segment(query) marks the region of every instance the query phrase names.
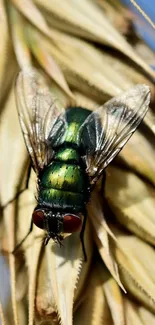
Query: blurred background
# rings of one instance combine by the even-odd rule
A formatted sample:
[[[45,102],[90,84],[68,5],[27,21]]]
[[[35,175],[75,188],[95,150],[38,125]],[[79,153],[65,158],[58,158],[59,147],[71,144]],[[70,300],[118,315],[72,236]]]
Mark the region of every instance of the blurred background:
[[[155,36],[154,29],[150,24],[142,15],[130,0],[121,0],[123,4],[125,4],[130,11],[132,12],[133,16],[133,23],[137,33],[154,52],[155,50]],[[148,2],[144,0],[138,0],[136,2],[144,12],[152,21],[155,25],[155,8],[153,0],[148,1]],[[152,67],[155,68],[155,66]]]

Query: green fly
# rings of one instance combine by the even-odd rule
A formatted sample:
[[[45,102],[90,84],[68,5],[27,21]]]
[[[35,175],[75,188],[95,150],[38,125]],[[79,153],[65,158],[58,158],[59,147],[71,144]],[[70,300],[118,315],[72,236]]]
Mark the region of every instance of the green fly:
[[[105,169],[121,150],[143,119],[148,109],[150,100],[150,91],[148,86],[144,85],[138,85],[106,103],[93,112],[83,107],[69,107],[65,109],[60,107],[56,102],[53,96],[37,71],[33,70],[25,71],[24,70],[19,73],[16,84],[16,98],[20,123],[27,149],[31,159],[32,166],[37,175],[38,190],[37,203],[32,215],[31,228],[22,243],[32,230],[33,224],[46,231],[45,244],[52,238],[55,242],[61,243],[66,235],[79,231],[85,258],[86,256],[83,238],[87,214],[87,204],[90,198],[92,190],[99,179],[104,173]]]

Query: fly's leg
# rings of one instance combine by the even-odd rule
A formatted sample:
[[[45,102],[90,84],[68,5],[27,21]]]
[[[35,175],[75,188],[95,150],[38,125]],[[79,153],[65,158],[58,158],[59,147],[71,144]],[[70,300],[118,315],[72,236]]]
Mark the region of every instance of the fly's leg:
[[[31,164],[28,169],[28,172],[26,182],[25,188],[19,191],[15,196],[15,197],[10,200],[4,205],[0,206],[1,211],[2,210],[5,209],[8,205],[18,198],[24,191],[28,189],[29,185],[30,176],[31,172]]]
[[[80,234],[80,241],[81,239],[82,248],[84,256],[84,260],[86,263],[87,259],[87,256],[84,243],[84,234],[86,225],[87,215],[86,211],[85,210],[84,217],[82,227]]]
[[[16,246],[12,252],[12,254],[15,254],[16,252],[23,243],[27,238],[32,231],[33,229],[33,221],[31,218],[31,222],[30,227],[27,234],[25,236],[21,241],[20,243],[16,245]]]

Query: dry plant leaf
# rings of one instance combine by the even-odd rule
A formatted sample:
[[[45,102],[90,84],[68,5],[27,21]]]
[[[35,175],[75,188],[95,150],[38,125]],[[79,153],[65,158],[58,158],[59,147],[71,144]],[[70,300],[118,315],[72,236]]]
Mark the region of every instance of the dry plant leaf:
[[[47,73],[72,100],[74,97],[71,91],[68,86],[66,81],[59,67],[52,57],[44,48],[40,40],[40,35],[36,32],[34,28],[31,27],[27,28],[27,29],[29,44],[34,55],[40,64],[44,69]]]
[[[114,236],[113,234],[106,223],[103,213],[103,209],[100,198],[100,194],[96,191],[97,192],[94,191],[91,196],[91,200],[89,204],[88,205],[88,209],[89,217],[93,226],[94,230],[94,235],[97,246],[100,254],[106,266],[121,288],[125,291],[125,290],[121,282],[118,272],[117,264],[113,255],[113,253],[110,247],[110,239],[114,240]]]
[[[50,320],[51,321],[46,320],[42,321],[38,320],[36,320],[35,325],[60,325],[57,323],[53,322]]]
[[[38,267],[40,258],[40,254],[42,245],[42,243],[41,241],[39,245],[38,242],[33,242],[32,247],[29,249],[28,250],[26,256],[27,257],[26,261],[28,266],[29,280],[29,295],[28,293],[29,301],[29,325],[33,325],[34,323],[34,317],[35,299],[36,289],[37,281]]]
[[[16,299],[18,303],[19,303],[24,300],[27,295],[28,289],[28,280],[27,271],[27,267],[25,263],[25,257],[20,255],[20,258],[16,259]],[[16,253],[17,255],[18,258],[18,253]],[[24,282],[23,280],[24,278]]]
[[[43,232],[36,227],[34,227],[33,232],[29,235],[27,239],[23,244],[21,248],[24,250],[26,263],[28,270],[28,280],[29,286],[28,290],[29,312],[29,320],[28,325],[34,325],[34,315],[35,299],[37,279],[38,266],[39,262],[40,254],[42,246],[42,241],[37,239],[40,235],[43,236]],[[36,175],[31,173],[31,178],[29,182],[29,189],[23,192],[20,196],[18,200],[18,209],[17,216],[18,220],[17,227],[17,244],[21,241],[27,233],[30,227],[31,218],[33,210],[35,206],[35,201],[34,194],[36,191]]]
[[[82,251],[82,266],[79,274],[78,275],[74,292],[74,301],[75,305],[78,305],[80,302],[81,298],[83,295],[87,281],[88,275],[91,269],[92,265],[92,260],[94,249],[94,244],[92,240],[92,231],[91,226],[89,220],[87,220],[87,224],[85,234],[84,236],[86,252],[87,256],[87,260],[85,263],[83,253]]]
[[[28,325],[27,308],[27,303],[26,298],[22,300],[17,302],[17,307],[19,320],[19,324],[22,325],[20,324],[24,325]],[[8,302],[5,308],[6,317],[5,318],[5,325],[14,325],[13,317],[11,311],[12,307],[10,302],[9,300],[9,304]]]
[[[152,137],[152,142],[147,139],[145,135],[138,131],[134,133],[134,134],[118,156],[117,161],[119,162],[121,157],[125,163],[125,164],[133,170],[134,170],[147,179],[154,185],[155,185],[155,157],[154,142],[153,144],[154,139]]]
[[[96,264],[94,262],[94,266],[90,276],[87,283],[87,289],[86,289],[83,302],[76,312],[75,315],[73,324],[76,325],[86,325],[84,324],[96,325],[96,324],[100,325],[104,324],[109,325],[113,325],[113,323],[108,306],[104,293],[102,285],[102,282],[99,276],[98,271],[96,267]]]
[[[155,315],[148,310],[144,307],[142,306],[138,306],[138,313],[144,325],[154,325],[155,323]]]
[[[143,242],[143,241],[132,235],[127,235],[115,228],[116,229],[112,228],[117,238],[117,244],[115,248],[115,253],[116,259],[118,263],[121,277],[122,281],[128,292],[132,293],[132,295],[148,308],[155,313],[155,278],[154,274],[155,274],[154,270],[155,266],[155,253],[153,248],[149,245]]]
[[[115,4],[114,2],[110,3],[109,1],[97,0],[97,2],[104,11],[105,14],[108,19],[111,23],[121,34],[130,35],[131,28],[132,16],[130,12],[124,6],[118,2]]]
[[[100,10],[97,4],[91,1],[87,0],[83,0],[82,5],[78,2],[73,2],[70,0],[63,2],[60,0],[54,0],[50,2],[46,0],[43,3],[42,0],[35,0],[36,3],[46,10],[48,10],[52,16],[56,18],[55,20],[59,21],[59,28],[63,28],[65,24],[65,30],[76,35],[84,37],[99,43],[108,45],[113,47],[120,51],[134,61],[137,65],[141,67],[143,71],[146,71],[150,77],[154,79],[155,75],[153,71],[136,53],[129,43],[123,37],[111,24],[107,18]],[[51,19],[51,25],[54,21],[54,19]],[[58,22],[56,26],[58,28]]]
[[[136,81],[140,82],[140,83],[144,82],[148,84],[153,87],[152,83],[150,82],[140,74],[142,80],[137,78],[134,83],[134,75],[135,69],[130,77],[125,75],[125,70],[128,70],[129,63],[126,68],[127,69],[123,69],[119,72],[116,64],[111,64],[112,55],[108,55],[100,51],[93,46],[87,43],[72,36],[67,35],[63,33],[53,30],[53,35],[55,39],[54,43],[52,43],[46,38],[41,36],[39,32],[31,28],[30,36],[32,40],[34,35],[34,41],[31,41],[32,46],[38,38],[38,43],[41,49],[43,48],[47,56],[51,54],[60,65],[69,84],[73,87],[79,87],[79,91],[86,93],[98,102],[101,103],[110,97],[118,94],[122,91],[128,89],[134,85]],[[37,49],[37,44],[34,48]],[[38,54],[41,52],[38,50]],[[146,120],[148,125],[147,118]],[[92,90],[90,94],[91,88]]]
[[[28,318],[27,307],[26,309],[27,305],[27,302],[24,300],[26,299],[19,301],[18,300],[17,307],[19,320],[19,324],[22,325],[28,325]],[[7,325],[12,324],[12,319],[11,322]]]
[[[104,53],[100,51],[92,45],[74,37],[60,32],[53,29],[53,34],[55,38],[55,45],[54,50],[52,44],[46,38],[42,38],[44,46],[46,46],[48,50],[53,54],[55,49],[59,50],[58,60],[60,56],[63,58],[60,63],[61,63],[63,67],[63,60],[65,60],[64,63],[68,61],[72,68],[72,64],[75,71],[83,73],[83,76],[91,73],[91,78],[93,74],[93,79],[92,82],[96,83],[101,90],[106,92],[112,96],[117,95],[121,90],[125,90],[133,85],[133,83],[124,78],[122,73],[122,75],[115,73],[115,69],[111,68],[111,66],[106,60],[106,65],[104,59]],[[106,88],[102,90],[104,84]]]
[[[148,84],[151,90],[151,97],[153,101],[155,98],[155,92],[154,81],[151,82],[143,72],[139,69],[133,65],[131,65],[131,61],[126,58],[122,57],[120,59],[120,54],[116,52],[114,54],[113,51],[112,51],[105,50],[101,52],[104,57],[104,62],[108,64],[116,73],[124,77],[124,82],[130,82],[132,85],[141,83],[142,84]]]
[[[115,280],[113,279],[105,267],[102,266],[104,265],[99,264],[98,267],[99,276],[102,281],[102,285],[107,302],[110,309],[114,325],[125,325],[124,312],[123,300],[120,288],[119,287]]]
[[[15,240],[15,219],[16,213],[15,204],[12,203],[6,208],[3,215],[6,229],[5,237],[7,235],[8,243],[7,251],[10,252],[14,249],[15,245],[14,246]],[[13,316],[14,325],[19,325],[19,321],[17,308],[16,293],[16,283],[15,264],[15,257],[14,255],[9,253],[8,259],[10,272],[10,278],[11,290],[10,288],[11,294],[11,300],[12,304]]]
[[[150,110],[149,109],[148,114],[146,114],[146,118],[145,116],[144,122],[151,131],[155,137],[155,116],[154,112],[153,112]]]
[[[65,77],[69,84],[73,87],[79,87],[79,90],[89,93],[90,89],[94,89],[92,95],[93,96],[101,96],[102,100],[109,97],[105,96],[106,93],[110,93],[111,96],[120,92],[119,87],[114,84],[112,80],[108,80],[104,74],[100,72],[100,65],[97,65],[96,61],[95,65],[89,64],[88,55],[85,55],[84,58],[79,61],[79,54],[77,53],[77,49],[68,47],[67,53],[62,53],[62,49],[64,46],[64,42],[59,41],[66,35],[61,34],[61,39],[56,32],[55,32],[57,44],[57,47],[51,43],[46,39],[42,38],[42,39],[39,43],[41,48],[46,49],[47,53],[51,54],[60,65],[64,73]],[[82,52],[84,53],[84,49],[82,50],[81,43],[83,41],[80,41],[80,45]],[[87,44],[83,42],[83,46],[87,47]],[[38,36],[40,40],[40,34],[38,33]],[[73,52],[74,55],[70,54]],[[105,86],[103,89],[103,84]],[[80,85],[79,83],[80,80]]]
[[[9,325],[13,319],[12,308],[11,298],[9,296],[6,306],[5,314],[5,318],[6,324],[4,325]]]
[[[142,39],[138,39],[138,42],[136,42],[135,47],[137,54],[139,54],[150,66],[154,66],[155,61],[155,57],[154,52]]]
[[[2,33],[3,37],[1,38],[0,47],[0,59],[1,57],[0,64],[0,89],[2,89],[2,85],[3,85],[5,71],[6,61],[6,53],[8,48],[9,36],[8,32],[7,17],[5,9],[4,0],[0,0],[0,29]]]
[[[21,133],[17,114],[15,104],[15,100],[14,95],[12,90],[8,98],[8,100],[3,111],[1,115],[0,140],[0,145],[3,152],[0,163],[1,177],[1,202],[2,206],[6,204],[9,200],[14,198],[20,188],[23,178],[23,171],[26,167],[27,163],[27,155],[25,145],[23,141]],[[3,213],[6,230],[5,236],[7,236],[8,240],[8,251],[12,251],[15,246],[15,229],[16,207],[16,202],[11,203],[5,208]],[[14,321],[15,325],[19,324],[18,323],[16,296],[15,257],[11,254],[9,254],[9,260],[11,281],[12,297],[12,303],[14,315]],[[11,163],[9,158],[7,157],[11,157]]]
[[[104,84],[104,89],[108,81],[104,80],[104,75],[107,69],[105,64],[104,69],[104,73],[101,79],[100,72],[96,76],[97,81],[98,79],[98,85],[99,89],[101,84],[102,85],[102,89],[100,89],[100,93],[102,90]],[[56,36],[56,31],[53,30],[52,35],[52,37],[54,41],[54,43],[59,41],[57,40],[60,39],[60,33],[58,33],[58,31]],[[111,93],[114,86],[112,80],[108,87],[109,89],[110,92],[111,90]],[[74,79],[77,78],[78,74],[79,74],[78,68],[77,71],[75,71],[74,72]],[[84,76],[83,76],[86,81],[86,82],[91,84],[92,77],[91,78],[91,80],[87,80],[88,77]],[[61,60],[60,57],[60,55],[63,53],[55,53],[55,54],[57,57],[57,59]],[[120,87],[124,87],[124,84],[126,84],[126,90],[127,88],[127,81],[126,79],[126,83],[122,82],[119,83],[123,86]],[[57,50],[54,46],[54,48],[52,54],[53,56],[54,54],[53,52],[57,52]],[[114,74],[113,73],[111,74],[108,71],[108,75],[110,75],[114,78]],[[112,96],[116,94],[116,90],[115,92],[113,91],[114,92],[110,95]],[[73,52],[70,50],[71,51],[67,51],[68,56],[69,54]],[[61,46],[61,51],[63,51],[64,46]],[[84,47],[85,42],[84,41],[81,47],[81,49],[83,45]],[[91,75],[91,77],[93,72],[94,75],[93,71],[90,70]],[[20,6],[21,6],[21,2],[20,1],[15,1],[19,3],[20,2]],[[68,66],[69,70],[71,70],[70,65]],[[116,75],[117,79],[119,78],[118,74]],[[118,83],[116,81],[115,88]],[[74,50],[75,53],[73,54],[76,54],[76,51]],[[53,46],[51,42],[51,47]],[[99,72],[101,67],[100,65]],[[75,75],[75,72],[77,72],[76,73],[77,75]],[[69,79],[70,78],[72,80],[70,75]],[[42,26],[42,30],[44,29]],[[41,36],[39,39],[41,40]],[[110,66],[109,64],[109,68],[110,70]],[[81,52],[84,53],[84,51]],[[87,62],[84,63],[87,64]],[[79,55],[78,58],[79,60]],[[64,61],[63,58],[62,60]],[[47,40],[46,42],[48,42]],[[103,77],[103,81],[102,79]],[[35,15],[34,16],[35,18]],[[46,34],[47,36],[47,33]],[[43,49],[43,46],[42,47]],[[69,72],[68,73],[69,75]],[[118,91],[117,92],[118,94]]]
[[[76,102],[76,106],[80,107],[89,108],[89,110],[93,110],[97,109],[99,105],[94,101],[90,98],[89,98],[81,93],[77,91],[74,91],[74,94]]]
[[[138,176],[134,174],[130,171],[126,171],[122,169],[114,167],[108,167],[107,178],[105,189],[105,196],[108,202],[118,221],[138,236],[140,236],[143,240],[155,245],[155,217],[154,213],[155,209],[155,197],[153,192],[153,188],[148,184],[141,180]]]
[[[142,321],[137,313],[137,309],[135,305],[134,307],[134,304],[127,299],[124,299],[125,309],[126,321],[126,325],[144,325]]]
[[[38,321],[45,320],[50,320],[54,322],[58,322],[58,319],[55,306],[54,295],[52,290],[51,281],[51,271],[48,267],[48,260],[46,251],[44,251],[40,259],[40,264],[38,270],[37,282],[36,297],[36,308],[38,316],[37,317]]]
[[[128,82],[123,77],[118,75],[114,70],[109,73],[110,65],[104,63],[104,56],[96,49],[92,46],[83,41],[61,33],[57,31],[53,31],[56,39],[55,42],[57,46],[54,45],[44,38],[42,38],[41,46],[49,52],[55,58],[60,65],[68,82],[71,86],[76,88],[102,103],[107,99],[112,96],[119,94],[123,90],[127,89],[133,84]],[[93,59],[96,57],[96,60]]]
[[[0,128],[0,146],[3,153],[0,160],[1,182],[0,186],[1,190],[1,204],[4,205],[10,200],[14,198],[18,192],[20,186],[23,179],[23,172],[27,166],[28,156],[23,139],[19,123],[15,102],[14,91],[12,89],[8,98],[7,102],[1,115]],[[10,161],[9,157],[11,157],[11,165]]]
[[[139,263],[143,266],[143,270],[147,272],[154,283],[155,283],[155,267],[154,263],[155,257],[155,253],[153,248],[136,237],[135,238],[135,239],[132,243],[132,238],[129,238],[127,242],[128,248],[131,252],[132,250],[132,257],[135,257],[135,260],[139,261]],[[143,251],[144,255],[140,254],[141,251]],[[145,259],[144,257],[145,255]]]
[[[65,239],[63,247],[60,248],[52,242],[48,245],[46,249],[48,270],[51,274],[51,286],[54,297],[54,302],[61,324],[72,324],[73,302],[74,296],[74,292],[78,282],[79,276],[82,271],[82,262],[84,258],[81,243],[79,238],[79,234],[72,234],[72,235]],[[91,252],[89,252],[90,232],[87,226],[86,228],[85,235],[85,244],[88,257],[89,265],[91,258]]]
[[[0,303],[0,317],[1,325],[6,325],[5,316],[4,315],[3,308],[1,302]]]
[[[25,17],[37,27],[40,31],[45,33],[46,36],[51,37],[52,37],[52,34],[48,27],[44,18],[41,14],[40,12],[31,1],[27,0],[24,1],[24,3],[20,0],[12,0],[12,2]],[[47,55],[39,46],[38,44],[37,50],[40,50],[34,53],[36,54],[40,62],[48,73],[60,86],[69,96],[69,97],[73,98],[73,95],[70,90],[66,82],[62,73],[57,64],[52,57]],[[23,51],[23,44],[21,44],[21,40],[23,42],[24,38],[23,37],[22,29],[19,29],[17,25],[16,30],[16,40],[18,36],[18,46],[20,43],[20,50],[21,52],[21,46]],[[18,55],[19,53],[19,45],[18,47]],[[32,50],[36,49],[33,46]],[[24,45],[24,49],[25,51],[25,47]]]
[[[14,49],[18,63],[21,69],[32,66],[31,56],[26,39],[25,34],[25,21],[18,11],[10,4],[9,9],[10,22],[12,27],[11,30],[13,43]]]
[[[124,305],[126,316],[126,320],[127,318],[129,322],[131,316],[132,322],[132,324],[137,324],[136,321],[137,319],[138,324],[147,325],[154,325],[155,321],[155,315],[152,313],[142,305],[139,304],[134,301],[131,300],[131,296],[130,299],[126,297],[124,297]],[[131,313],[129,317],[128,316],[130,312],[131,310]],[[129,323],[130,325],[130,322]]]
[[[58,248],[54,248],[54,245],[47,251],[45,247],[41,260],[41,265],[38,271],[39,275],[37,289],[37,295],[36,299],[37,309],[39,315],[39,319],[45,319],[50,320],[54,322],[58,321],[58,317],[56,313],[58,308],[59,318],[61,317],[62,321],[66,321],[62,319],[64,319],[65,310],[67,314],[72,313],[73,297],[77,302],[80,296],[81,296],[90,267],[91,258],[92,254],[92,241],[88,238],[89,232],[88,228],[85,239],[86,249],[88,257],[88,262],[81,265],[81,261],[75,261],[77,252],[72,252],[71,260],[69,256],[69,251],[71,244],[74,245],[75,239],[70,238],[69,242],[67,244],[67,238],[64,242],[64,248],[58,249],[59,257],[55,257],[53,250]],[[60,264],[54,268],[55,265],[60,257],[62,261],[58,263]],[[68,258],[64,257],[62,249],[68,254]],[[63,303],[64,299],[67,300],[62,310],[61,304]],[[78,246],[81,245],[78,237]],[[74,270],[74,265],[76,262],[76,267]],[[82,260],[83,258],[83,252],[82,254]],[[75,298],[74,295],[74,290],[75,292]]]
[[[15,57],[12,49],[12,45],[10,41],[9,30],[7,22],[7,13],[6,15],[4,0],[0,0],[0,29],[2,33],[3,37],[1,38],[0,47],[0,98],[0,112],[3,106],[3,102],[9,89],[12,82],[13,76],[16,70],[17,66],[16,67]],[[9,75],[8,73],[9,70]]]
[[[52,38],[52,33],[49,28],[44,17],[31,0],[11,0],[12,3],[23,15],[26,18],[42,32],[47,36],[51,38]]]

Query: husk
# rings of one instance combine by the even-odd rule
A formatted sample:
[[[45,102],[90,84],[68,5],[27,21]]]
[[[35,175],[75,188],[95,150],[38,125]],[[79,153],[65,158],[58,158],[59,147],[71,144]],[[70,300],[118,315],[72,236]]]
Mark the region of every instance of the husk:
[[[12,82],[13,76],[17,68],[14,54],[12,48],[12,44],[10,43],[9,30],[7,18],[7,13],[6,13],[4,0],[0,0],[0,29],[3,36],[2,38],[1,36],[0,49],[0,99],[0,110],[1,112],[3,106],[3,102],[5,98],[8,93],[10,86]],[[9,69],[9,74],[6,73]],[[7,74],[7,78],[6,77]]]
[[[52,55],[60,65],[69,84],[77,88],[79,87],[79,80],[80,82],[80,86],[79,90],[87,94],[100,103],[102,103],[111,96],[115,96],[122,91],[132,87],[135,82],[140,82],[148,83],[153,88],[152,82],[150,82],[140,74],[141,80],[136,77],[137,76],[136,72],[132,70],[131,76],[126,77],[125,68],[119,69],[119,73],[116,65],[110,61],[113,60],[111,55],[100,51],[93,46],[72,36],[53,30],[54,42],[52,43],[45,37],[41,38],[41,34],[31,27],[29,31],[29,35],[30,46],[35,44],[45,51],[46,55]],[[126,69],[130,67],[129,62]],[[38,39],[38,43],[36,43]]]
[[[10,200],[14,198],[19,190],[23,180],[23,171],[26,167],[27,163],[27,155],[25,146],[23,142],[18,120],[15,104],[15,101],[13,91],[11,91],[10,95],[1,116],[0,139],[0,143],[3,153],[2,158],[0,162],[1,178],[1,204],[4,205]],[[8,239],[8,244],[7,249],[10,253],[14,249],[15,245],[15,231],[16,205],[15,201],[8,205],[5,209],[3,213],[4,218],[4,222],[6,229],[6,235]],[[9,253],[9,260],[11,281],[12,303],[13,312],[15,325],[18,325],[17,305],[16,300],[16,286],[15,263],[15,256]],[[9,158],[7,158],[11,156],[11,165]],[[13,128],[12,127],[12,121],[14,121]],[[6,249],[6,247],[3,248]]]
[[[126,320],[126,324],[129,325],[143,325],[143,323],[138,314],[137,315],[137,310],[136,306],[133,305],[135,304],[131,304],[133,303],[126,299],[125,300],[125,308]]]
[[[155,185],[155,163],[154,165],[155,157],[154,142],[154,138],[153,136],[150,140],[145,137],[144,133],[140,133],[137,129],[137,131],[131,138],[127,144],[123,149],[117,158],[118,163],[122,162],[122,159],[125,164],[125,165],[137,173],[144,178],[145,178],[154,185]]]
[[[29,50],[25,35],[25,20],[19,13],[16,9],[17,8],[13,7],[10,3],[9,9],[10,23],[11,21],[12,28],[11,30],[13,43],[14,49],[18,63],[20,68],[23,69],[27,67],[31,67],[32,66],[32,62],[30,50]]]
[[[95,266],[87,283],[87,289],[84,296],[84,300],[83,302],[76,312],[75,315],[73,324],[76,325],[81,325],[88,324],[92,325],[99,324],[113,325],[112,319],[110,313],[106,299],[104,293],[103,294],[102,282],[97,271],[96,267]]]
[[[104,218],[101,201],[97,192],[93,192],[91,197],[91,201],[89,205],[88,206],[88,211],[90,219],[93,225],[94,231],[94,237],[100,254],[106,266],[121,288],[125,291],[125,290],[122,284],[119,276],[118,271],[117,265],[114,257],[113,252],[110,248],[110,244],[111,240],[114,240],[114,236],[113,234],[108,227]],[[95,206],[94,204],[93,202],[95,202]]]
[[[3,308],[1,302],[0,303],[0,320],[2,325],[6,325],[5,319],[4,316]]]
[[[60,1],[62,0],[56,0],[49,2],[46,0],[43,2],[40,0],[36,0],[36,3],[39,4],[47,10],[59,20],[63,22],[67,20],[67,25],[64,31],[68,31],[78,35],[78,36],[82,36],[100,43],[112,46],[126,55],[140,66],[143,70],[147,71],[154,79],[155,75],[147,65],[146,65],[144,61],[140,59],[133,50],[132,48],[118,32],[114,28],[107,19],[105,15],[102,15],[100,11],[98,6],[94,2],[86,0],[83,1],[82,6],[79,2],[74,2],[74,4],[69,0],[65,2],[65,4]],[[59,24],[59,28],[64,28],[64,24]],[[52,25],[53,20],[52,18],[51,23]],[[61,11],[59,9],[61,5]]]
[[[155,316],[149,311],[144,307],[142,306],[138,306],[138,313],[141,319],[144,324],[145,325],[150,324],[148,325],[153,325],[155,320]]]
[[[125,325],[124,310],[123,299],[121,291],[118,285],[114,279],[113,279],[109,273],[106,268],[105,269],[101,263],[98,266],[98,268],[99,276],[102,281],[102,287],[110,310],[114,325]]]
[[[29,44],[32,50],[32,52],[40,64],[51,78],[56,82],[63,91],[67,94],[69,98],[74,99],[74,97],[68,86],[68,85],[59,67],[56,63],[52,57],[44,48],[44,47],[40,41],[40,37],[38,37],[37,33],[32,28],[27,29]]]
[[[122,280],[124,285],[128,292],[129,292],[139,301],[150,310],[155,314],[155,302],[154,295],[155,291],[154,272],[154,262],[155,256],[154,249],[149,245],[143,242],[143,241],[132,235],[129,235],[117,230],[117,229],[113,230],[117,238],[117,245],[115,248],[115,255],[119,266],[120,274]]]
[[[1,14],[0,25],[0,29],[3,35],[0,45],[0,58],[1,56],[0,65],[0,89],[2,89],[3,81],[4,83],[4,77],[6,61],[6,52],[8,48],[9,39],[8,34],[7,16],[5,11],[4,2],[5,1],[1,0],[0,3],[0,10]]]
[[[77,285],[77,283],[82,266],[83,253],[81,247],[81,245],[78,234],[70,236],[65,239],[64,246],[61,250],[56,246],[51,245],[51,249],[49,245],[47,252],[48,256],[48,266],[50,269],[52,282],[51,280],[52,292],[53,290],[55,304],[61,324],[72,324],[72,313],[74,293],[75,288]],[[88,247],[89,240],[87,238],[86,243],[86,249],[89,253],[88,254],[88,262],[91,257]],[[69,274],[69,281],[66,280]]]
[[[143,240],[155,245],[155,220],[154,216],[155,204],[155,198],[153,188],[148,184],[143,181],[137,176],[130,171],[126,171],[122,169],[113,167],[109,167],[107,174],[107,180],[105,188],[105,195],[109,204],[117,219],[120,223],[132,232],[143,239]]]

